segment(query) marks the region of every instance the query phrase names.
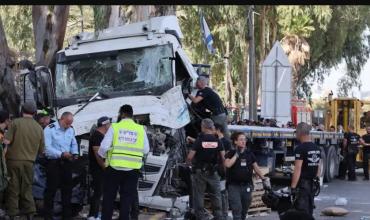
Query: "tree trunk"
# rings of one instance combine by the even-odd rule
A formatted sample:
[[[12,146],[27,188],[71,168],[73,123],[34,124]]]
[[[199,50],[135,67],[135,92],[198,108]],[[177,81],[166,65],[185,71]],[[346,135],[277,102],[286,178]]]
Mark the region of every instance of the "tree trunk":
[[[54,6],[53,11],[49,11],[48,6],[34,5],[32,9],[33,27],[35,39],[36,54],[36,65],[43,65],[49,67],[54,73],[55,62],[55,58],[56,52],[62,48],[65,35],[67,22],[69,11],[69,6],[61,5]]]
[[[234,107],[236,106],[236,100],[235,98],[236,94],[236,90],[233,84],[231,73],[230,54],[230,43],[228,40],[226,43],[226,52],[225,57],[226,55],[225,63],[225,67],[226,73],[224,77],[225,83],[225,96],[227,103]]]
[[[256,65],[256,89],[255,94],[257,94],[257,103],[259,98],[260,100],[260,88],[262,77],[261,68],[266,55],[266,40],[265,42],[266,35],[266,27],[265,23],[266,11],[266,7],[268,6],[263,6],[261,11],[260,20],[260,29],[261,33],[260,34],[260,52],[259,61]]]
[[[11,114],[15,116],[19,116],[19,110],[20,98],[16,90],[14,83],[14,78],[12,68],[14,65],[14,61],[10,57],[9,49],[7,43],[6,37],[1,18],[0,16],[0,96],[1,104],[0,108],[7,110]]]
[[[109,26],[112,8],[111,6],[107,5],[95,5],[94,7],[93,5],[94,23],[95,32],[102,30],[108,27]]]
[[[123,20],[120,12],[121,8],[119,5],[113,5],[112,4],[110,12],[111,11],[109,19],[109,27],[115,27],[119,26],[123,24]]]
[[[147,20],[151,17],[161,16],[174,15],[176,14],[176,6],[172,5],[135,5],[131,14],[131,15],[130,19],[131,23]]]

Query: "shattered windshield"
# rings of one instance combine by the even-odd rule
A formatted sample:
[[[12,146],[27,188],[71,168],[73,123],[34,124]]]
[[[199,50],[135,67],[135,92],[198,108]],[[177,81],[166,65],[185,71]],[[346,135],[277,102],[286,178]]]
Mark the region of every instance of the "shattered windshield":
[[[159,46],[119,51],[114,55],[96,56],[88,58],[82,58],[78,60],[67,62],[57,64],[56,79],[56,94],[58,99],[62,99],[93,95],[97,92],[102,92],[109,94],[120,93],[126,95],[143,95],[147,94],[154,95],[160,95],[172,87],[172,72],[171,63],[172,51],[170,45]]]

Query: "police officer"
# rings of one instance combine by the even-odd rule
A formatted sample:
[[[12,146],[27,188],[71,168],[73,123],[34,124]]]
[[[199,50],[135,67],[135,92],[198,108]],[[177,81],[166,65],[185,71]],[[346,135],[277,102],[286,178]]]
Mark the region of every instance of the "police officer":
[[[370,151],[370,125],[366,127],[367,134],[363,135],[361,139],[360,138],[360,142],[363,147],[363,166],[364,176],[364,180],[369,180],[369,163],[368,163]]]
[[[254,169],[256,173],[263,181],[264,187],[269,185],[267,182],[268,179],[264,177],[257,164],[257,160],[254,154],[250,150],[246,148],[246,135],[242,132],[236,132],[231,135],[232,141],[236,148],[228,152],[225,156],[225,167],[229,169],[227,169],[227,185],[229,196],[230,206],[232,210],[233,220],[243,220],[246,218],[247,212],[252,200],[253,182],[252,177]]]
[[[220,178],[217,172],[218,156],[220,156],[223,160],[225,152],[222,143],[215,134],[213,121],[210,119],[203,119],[201,123],[201,128],[202,132],[195,141],[187,157],[187,162],[189,165],[193,163],[192,185],[194,198],[193,199],[196,218],[197,220],[201,220],[205,219],[203,215],[204,207],[204,193],[207,187],[209,187],[210,194],[214,218],[217,220],[223,219],[221,211],[221,199]]]
[[[360,135],[354,132],[354,128],[353,124],[348,126],[349,131],[348,132],[344,134],[344,138],[343,142],[344,150],[346,153],[347,160],[348,180],[351,181],[356,181],[356,172],[355,174],[356,158],[357,154],[360,143]]]
[[[78,147],[74,130],[71,126],[73,122],[73,116],[71,112],[64,112],[61,116],[60,120],[49,125],[44,129],[45,143],[45,155],[47,160],[46,169],[46,187],[44,195],[44,219],[49,220],[53,218],[54,197],[58,188],[61,188],[62,206],[63,206],[62,217],[64,219],[72,219],[72,211],[71,202],[73,182],[72,179],[72,161],[78,159]]]
[[[223,104],[221,99],[217,93],[207,86],[208,84],[208,79],[206,76],[202,75],[200,76],[199,76],[196,82],[196,86],[198,90],[196,96],[192,96],[190,93],[188,96],[192,102],[201,106],[211,112],[211,119],[215,122],[213,123],[218,123],[222,125],[224,128],[225,132],[225,136],[228,137],[230,136],[229,131],[227,127],[228,122],[227,121],[227,117],[224,105]]]
[[[133,108],[129,105],[122,105],[119,111],[121,120],[117,123],[112,123],[111,127],[107,132],[102,142],[98,152],[99,156],[106,159],[107,168],[105,169],[104,178],[103,196],[102,211],[102,220],[111,220],[113,212],[114,202],[119,187],[120,197],[120,219],[129,219],[130,215],[130,210],[136,195],[140,168],[142,167],[144,154],[148,153],[150,148],[147,136],[145,131],[144,126],[138,124],[133,121]]]
[[[291,185],[291,192],[294,199],[294,207],[298,210],[306,212],[312,216],[313,211],[314,207],[314,189],[320,175],[320,166],[321,152],[319,147],[311,141],[310,133],[311,129],[311,126],[303,122],[302,122],[297,125],[296,132],[296,137],[300,143],[295,149],[295,157],[294,170]]]

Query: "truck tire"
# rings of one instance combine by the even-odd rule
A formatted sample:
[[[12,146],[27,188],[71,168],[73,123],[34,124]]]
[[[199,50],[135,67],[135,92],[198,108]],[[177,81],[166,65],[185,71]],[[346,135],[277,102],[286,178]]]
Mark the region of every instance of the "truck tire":
[[[339,160],[338,156],[336,152],[335,146],[330,146],[327,152],[326,157],[326,171],[324,177],[324,181],[327,182],[331,182],[333,178],[334,179],[338,172],[339,166]]]
[[[320,178],[326,179],[323,177],[325,177],[326,167],[326,156],[325,152],[324,147],[320,147],[321,153],[320,168],[321,168],[320,173]]]

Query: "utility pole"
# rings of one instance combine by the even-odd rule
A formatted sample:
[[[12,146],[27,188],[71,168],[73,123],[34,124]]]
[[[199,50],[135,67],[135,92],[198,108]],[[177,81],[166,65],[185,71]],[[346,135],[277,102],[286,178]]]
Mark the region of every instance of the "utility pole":
[[[254,5],[250,5],[252,6],[249,6],[248,15],[248,21],[249,53],[249,119],[252,120],[256,121],[257,119],[257,98],[258,92],[256,95],[256,85],[255,64],[255,52],[254,31]]]

